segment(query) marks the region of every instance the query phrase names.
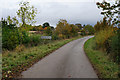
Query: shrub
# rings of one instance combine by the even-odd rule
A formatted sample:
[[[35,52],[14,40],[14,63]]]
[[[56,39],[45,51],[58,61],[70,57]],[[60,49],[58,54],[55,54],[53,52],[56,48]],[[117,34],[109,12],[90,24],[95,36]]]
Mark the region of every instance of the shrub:
[[[110,44],[109,42],[111,49],[111,55],[115,61],[120,61],[120,39],[119,38],[120,34],[116,34],[116,35],[110,38]]]
[[[6,27],[7,28],[3,28],[2,33],[2,47],[9,50],[14,49],[18,44],[19,46],[19,38],[18,34],[19,36],[19,31],[16,29],[10,29]]]
[[[58,35],[54,34],[52,36],[52,40],[58,40],[59,39]]]
[[[52,30],[50,26],[49,25],[45,31],[44,29],[44,33],[49,36],[53,35],[52,34]]]
[[[58,35],[59,38],[62,39],[73,37],[78,35],[78,30],[79,30],[78,26],[77,26],[73,24],[68,24],[66,20],[60,20],[58,23],[56,28],[55,31]]]
[[[81,34],[82,36],[86,35],[85,30],[81,30]]]
[[[24,31],[22,31],[21,37],[22,41],[21,39],[22,44],[26,44],[30,43],[30,37],[28,32]]]
[[[99,47],[100,48],[101,47],[105,48],[105,44],[108,39],[114,35],[113,28],[111,27],[107,27],[109,28],[104,28],[106,29],[99,31],[95,36],[95,40],[98,48]]]
[[[2,22],[2,48],[10,50],[14,50],[12,49],[17,48],[15,47],[21,44],[23,44],[27,42],[29,41],[26,39],[30,38],[28,37],[28,33],[27,32],[22,30],[17,27],[15,27],[15,24],[9,24],[9,26],[5,20],[3,21]]]
[[[16,52],[19,52],[24,50],[25,48],[25,46],[23,45],[18,45],[15,49]]]
[[[89,34],[89,35],[94,34],[95,30],[94,29],[91,25],[86,25],[84,28],[85,32]]]
[[[31,35],[30,38],[29,36],[30,42],[27,43],[30,44],[32,46],[36,46],[41,43],[42,43],[41,35],[39,35],[33,34],[35,35]]]

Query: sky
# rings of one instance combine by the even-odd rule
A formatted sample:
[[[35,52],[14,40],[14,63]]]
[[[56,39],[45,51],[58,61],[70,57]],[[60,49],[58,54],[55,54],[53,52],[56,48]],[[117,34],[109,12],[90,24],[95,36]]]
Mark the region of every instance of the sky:
[[[37,7],[37,14],[35,18],[36,22],[37,21],[34,25],[38,25],[42,24],[41,25],[46,22],[47,22],[52,26],[56,27],[56,25],[60,19],[64,19],[68,21],[69,24],[73,24],[80,23],[83,25],[86,24],[95,25],[97,21],[98,21],[102,20],[103,16],[100,14],[101,10],[97,8],[96,3],[96,2],[100,1],[99,2],[102,0],[0,0],[0,18],[6,18],[9,14],[12,17],[17,16],[16,13],[19,8],[19,3],[22,1],[29,1],[31,6],[32,4],[36,9]],[[19,20],[20,22],[20,19]]]

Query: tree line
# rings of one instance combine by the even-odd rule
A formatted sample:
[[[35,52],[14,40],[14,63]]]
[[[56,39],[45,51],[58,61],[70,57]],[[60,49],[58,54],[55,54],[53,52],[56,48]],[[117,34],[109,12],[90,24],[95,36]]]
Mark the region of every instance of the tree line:
[[[44,39],[43,41],[40,37],[43,35],[48,36],[52,36],[52,40],[66,39],[69,38],[75,37],[79,35],[91,35],[91,34],[93,35],[95,31],[93,27],[90,25],[83,25],[82,27],[82,25],[78,23],[79,24],[69,24],[67,21],[67,20],[60,19],[57,24],[55,28],[52,26],[47,22],[46,22],[42,25],[35,26],[31,25],[36,22],[34,19],[37,13],[37,9],[33,6],[31,6],[29,2],[20,2],[19,6],[20,6],[17,12],[16,11],[17,15],[18,16],[13,17],[13,18],[9,16],[5,19],[2,18],[0,22],[2,23],[2,43],[3,47],[2,45],[3,50],[5,49],[9,50],[13,50],[14,49],[20,45],[31,46],[36,46],[43,43]],[[36,34],[32,34],[28,32],[31,31],[36,31]],[[21,21],[16,20],[19,18]],[[47,39],[45,43],[49,42],[48,41]],[[21,22],[23,23],[20,23]]]

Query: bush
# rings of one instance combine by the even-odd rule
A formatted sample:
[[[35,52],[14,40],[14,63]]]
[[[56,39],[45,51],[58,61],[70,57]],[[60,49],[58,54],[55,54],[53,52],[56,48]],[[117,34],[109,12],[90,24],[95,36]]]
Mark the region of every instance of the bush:
[[[10,50],[14,50],[12,49],[16,48],[16,46],[23,44],[27,42],[28,42],[29,37],[27,32],[19,29],[18,27],[15,27],[15,24],[12,24],[8,25],[6,21],[2,21],[2,48]]]
[[[94,29],[91,25],[86,25],[84,28],[85,32],[89,33],[87,34],[90,35],[94,34],[95,30]]]
[[[98,32],[95,36],[95,40],[98,48],[102,47],[105,48],[106,42],[108,39],[114,35],[113,28],[109,27],[105,29]]]
[[[18,44],[19,46],[19,35],[20,35],[18,30],[16,29],[3,28],[2,31],[2,47],[9,50],[14,49]]]
[[[58,40],[59,39],[58,35],[54,34],[52,36],[52,40]]]
[[[31,44],[31,46],[36,46],[42,42],[41,37],[41,35],[32,35],[30,36],[30,40],[29,44]]]
[[[21,38],[22,39],[21,42],[22,44],[26,44],[30,43],[30,37],[28,32],[24,31],[22,31]]]
[[[49,36],[53,35],[52,34],[52,30],[50,26],[49,25],[45,31],[44,29],[44,33]]]
[[[21,31],[17,28],[9,29],[11,28],[6,27],[4,29],[3,27],[2,36],[2,41],[3,45],[2,43],[3,46],[2,47],[9,50],[14,50],[12,49],[17,48],[15,47],[21,44],[25,44],[31,41],[30,40],[30,39],[27,32],[25,31]]]
[[[86,35],[85,30],[81,30],[81,34],[79,34],[83,36]]]
[[[111,56],[112,56],[114,60],[119,62],[120,60],[120,41],[119,36],[120,34],[118,34],[110,38],[110,44],[109,42],[111,49]]]
[[[25,48],[25,46],[23,45],[18,45],[15,49],[16,52],[20,52],[24,50]]]

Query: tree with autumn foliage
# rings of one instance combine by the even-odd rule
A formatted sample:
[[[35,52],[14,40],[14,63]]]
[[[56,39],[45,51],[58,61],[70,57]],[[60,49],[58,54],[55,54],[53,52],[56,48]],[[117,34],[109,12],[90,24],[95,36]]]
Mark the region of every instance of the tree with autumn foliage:
[[[46,27],[45,28],[44,32],[47,36],[51,36],[52,34],[52,30],[50,26]]]
[[[99,40],[100,43],[102,40],[102,39],[106,38],[106,40],[104,40],[104,44],[101,46],[105,46],[107,54],[108,52],[112,58],[119,63],[120,61],[120,52],[119,54],[120,50],[120,42],[119,44],[120,40],[120,0],[116,0],[114,3],[110,3],[104,0],[102,3],[98,2],[96,3],[98,7],[98,8],[102,9],[102,10],[101,14],[105,16],[103,17],[106,17],[109,21],[110,22],[112,23],[113,28],[110,28],[110,25],[106,24],[109,26],[109,29],[107,28],[98,32],[96,36],[97,36],[96,40],[98,40],[98,38],[102,38],[100,39]],[[98,27],[98,25],[101,26],[103,25],[99,22],[98,21],[97,25],[95,25],[96,30]],[[120,76],[120,72],[118,75]],[[103,21],[104,23],[106,22],[104,21]],[[119,29],[117,29],[118,26]],[[110,34],[115,34],[113,35]],[[108,38],[105,37],[107,36]],[[116,25],[117,27],[115,27]],[[109,38],[108,36],[109,34]]]
[[[95,32],[98,33],[100,31],[105,29],[109,27],[113,27],[113,24],[111,24],[111,17],[108,21],[106,17],[104,17],[103,20],[99,21],[96,22],[98,23],[94,25]]]
[[[84,28],[84,29],[86,33],[86,34],[93,35],[95,31],[93,27],[90,25],[86,25]]]
[[[83,26],[79,23],[74,25],[78,26],[80,32],[83,28]]]
[[[70,30],[69,28],[70,32],[70,35],[73,37],[78,35],[79,27],[73,24],[68,25],[70,26]]]
[[[69,38],[77,35],[78,33],[79,28],[73,24],[68,24],[66,20],[62,20],[62,18],[58,23],[56,29],[56,35],[57,33],[59,37],[62,38]]]

